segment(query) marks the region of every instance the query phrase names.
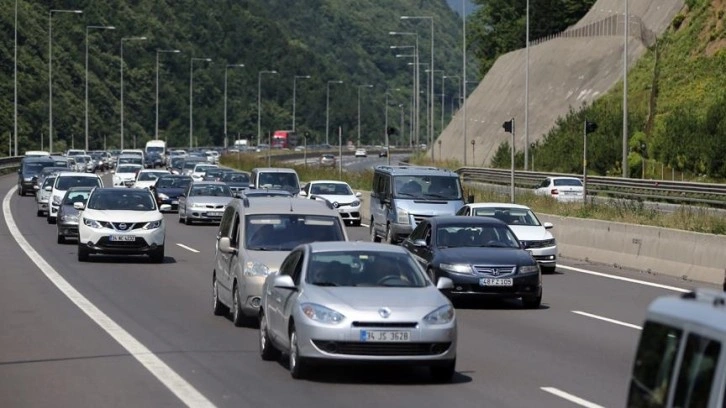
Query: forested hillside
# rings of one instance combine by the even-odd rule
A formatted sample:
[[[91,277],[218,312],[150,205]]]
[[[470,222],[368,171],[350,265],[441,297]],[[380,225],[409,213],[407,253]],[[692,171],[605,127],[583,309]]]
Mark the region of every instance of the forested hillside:
[[[325,135],[326,87],[328,80],[343,80],[344,84],[330,86],[330,125],[342,127],[346,138],[356,134],[358,85],[373,84],[375,88],[361,90],[363,142],[380,142],[384,129],[384,89],[401,88],[391,92],[391,106],[410,101],[411,92],[411,59],[396,58],[394,54],[410,52],[390,49],[390,45],[413,45],[413,36],[389,36],[389,31],[418,31],[421,62],[429,61],[430,26],[427,20],[400,21],[400,15],[435,16],[436,69],[457,74],[461,66],[461,19],[441,0],[423,2],[416,0],[361,0],[353,7],[346,0],[186,0],[28,1],[20,0],[18,16],[18,117],[19,151],[40,148],[41,136],[47,148],[49,122],[48,59],[49,10],[83,10],[83,14],[52,13],[52,51],[54,151],[83,145],[84,123],[85,38],[87,25],[114,26],[115,30],[89,29],[89,117],[90,149],[102,148],[105,136],[109,149],[120,145],[120,51],[122,38],[144,36],[146,41],[124,40],[124,138],[126,147],[155,137],[155,88],[157,49],[179,49],[181,53],[159,53],[159,134],[172,145],[184,146],[189,144],[189,110],[190,72],[193,65],[193,92],[194,144],[220,146],[223,142],[223,102],[225,66],[244,63],[244,68],[228,68],[228,135],[257,138],[257,102],[259,71],[276,70],[278,75],[261,75],[262,132],[292,127],[293,77],[310,74],[311,79],[297,79],[296,119],[297,131],[310,131],[314,142],[321,142]],[[6,145],[13,126],[13,59],[14,1],[0,4],[0,130],[0,142]],[[197,60],[192,64],[190,58],[212,58],[210,63]],[[397,119],[398,108],[392,108],[391,115]]]

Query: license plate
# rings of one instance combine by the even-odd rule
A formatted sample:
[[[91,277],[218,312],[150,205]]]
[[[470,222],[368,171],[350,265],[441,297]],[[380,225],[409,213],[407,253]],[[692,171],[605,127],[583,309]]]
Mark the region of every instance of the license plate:
[[[482,286],[495,286],[499,287],[504,286],[513,286],[513,279],[511,278],[502,279],[486,278],[481,278],[479,281],[479,285]]]
[[[136,237],[131,235],[111,235],[109,239],[111,240],[109,241],[122,242],[132,242],[136,240]]]
[[[176,200],[175,200],[170,203],[173,205],[177,205],[180,203]]]
[[[378,331],[360,330],[360,342],[410,342],[410,331]]]
[[[207,215],[211,217],[221,217],[223,214],[223,212],[208,212]]]

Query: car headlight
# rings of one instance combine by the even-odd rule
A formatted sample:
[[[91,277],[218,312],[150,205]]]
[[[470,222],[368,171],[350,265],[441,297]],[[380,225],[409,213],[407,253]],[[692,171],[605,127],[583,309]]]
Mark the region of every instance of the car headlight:
[[[304,315],[317,322],[333,325],[337,325],[345,319],[345,316],[338,312],[329,308],[313,303],[302,303],[300,307]]]
[[[441,307],[440,307],[425,316],[423,319],[426,323],[435,325],[442,324],[446,324],[450,322],[454,319],[455,313],[454,308],[450,305],[446,305]]]
[[[163,200],[167,200],[169,199],[168,195],[161,193],[158,194],[158,199]]]
[[[55,196],[55,194],[52,198],[52,204],[58,206],[62,203],[61,202],[62,198],[59,196]]]
[[[269,267],[265,264],[260,262],[249,261],[244,264],[244,274],[247,276],[266,276],[272,272]]]
[[[358,206],[362,203],[360,201],[356,200],[357,201],[353,201],[350,205],[354,207]]]
[[[397,223],[402,224],[408,224],[410,223],[409,218],[409,213],[405,210],[397,207],[396,209],[397,217]]]
[[[86,226],[93,228],[98,229],[102,228],[102,225],[97,221],[92,219],[84,218],[83,217],[83,221]]]
[[[450,272],[464,274],[473,274],[473,270],[470,264],[453,264],[441,263],[439,266],[441,269]]]
[[[527,273],[535,273],[539,272],[539,266],[535,264],[536,265],[527,265],[521,266],[518,268],[518,272],[522,274]]]
[[[142,229],[146,230],[150,230],[160,228],[162,225],[163,220],[156,220],[158,221],[153,221],[146,224]]]
[[[79,215],[63,215],[61,218],[62,221],[67,222],[77,222],[79,217],[77,216]]]
[[[556,245],[556,241],[553,237],[553,239],[550,239],[541,241],[541,245],[544,247],[547,247]]]

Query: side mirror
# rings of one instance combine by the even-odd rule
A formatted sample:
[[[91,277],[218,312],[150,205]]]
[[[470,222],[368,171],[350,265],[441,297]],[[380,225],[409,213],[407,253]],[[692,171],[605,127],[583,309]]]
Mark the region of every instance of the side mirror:
[[[43,189],[46,191],[50,191],[48,192],[52,191],[52,186],[47,186]]]
[[[300,197],[307,197],[307,193],[303,190],[301,190],[299,194]]]
[[[360,198],[362,195],[362,193],[358,192],[356,192],[355,195],[355,197]]]
[[[549,229],[553,228],[554,225],[550,222],[544,222],[543,225],[545,229]]]
[[[162,204],[160,207],[160,211],[170,211],[172,210],[172,206],[169,204]]]
[[[425,240],[421,239],[418,239],[413,241],[413,245],[416,247],[423,248],[427,247],[427,244]]]
[[[82,202],[75,202],[73,205],[74,209],[81,211],[85,208],[85,204]]]
[[[236,253],[237,249],[231,246],[231,242],[229,237],[222,237],[219,239],[218,246],[219,250],[224,253],[232,254]]]
[[[454,285],[453,281],[449,278],[445,277],[440,277],[437,282],[436,285],[437,289],[441,290],[444,289],[453,289]]]
[[[274,278],[274,287],[277,288],[295,290],[297,289],[295,285],[291,276],[287,275],[279,275]]]

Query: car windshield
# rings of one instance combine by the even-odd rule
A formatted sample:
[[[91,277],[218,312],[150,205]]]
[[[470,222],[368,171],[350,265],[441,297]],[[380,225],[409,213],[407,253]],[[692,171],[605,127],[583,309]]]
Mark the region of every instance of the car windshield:
[[[85,156],[81,156],[79,155],[75,157],[76,162],[79,163],[85,163],[87,161],[87,157]]]
[[[176,168],[181,168],[182,165],[184,161],[184,158],[182,157],[171,158],[171,167]]]
[[[138,180],[141,181],[152,181],[158,179],[160,176],[164,174],[168,174],[168,172],[141,172],[139,175]]]
[[[152,154],[159,155],[163,153],[164,149],[163,147],[159,146],[148,146],[145,151],[151,155]]]
[[[420,288],[428,285],[426,278],[412,257],[405,253],[378,251],[340,251],[330,252],[326,251],[313,253],[309,261],[305,278],[305,282],[317,286],[340,287],[413,287]]]
[[[118,166],[116,173],[135,173],[141,169],[141,167],[139,166]]]
[[[275,251],[289,251],[298,245],[318,241],[341,241],[345,240],[338,218],[333,216],[328,216],[293,214],[271,214],[267,215],[251,215],[246,217],[245,234],[246,248],[250,250]]]
[[[582,182],[578,179],[553,179],[555,187],[556,186],[583,186]]]
[[[352,195],[353,193],[350,188],[347,184],[339,183],[314,183],[310,189],[310,194],[325,195]]]
[[[299,186],[297,177],[295,173],[279,172],[272,172],[268,173],[259,173],[259,188],[280,189],[292,192],[299,192]]]
[[[152,211],[156,209],[156,205],[153,197],[149,191],[145,189],[98,189],[89,197],[87,208],[98,210],[117,210],[140,211]]]
[[[90,194],[90,190],[78,190],[76,191],[68,191],[65,196],[63,201],[63,205],[73,205],[77,202],[81,202],[85,204]]]
[[[535,215],[531,210],[527,209],[500,207],[489,207],[487,208],[476,208],[473,210],[475,216],[484,216],[497,218],[503,221],[509,225],[530,226],[540,226],[541,224]]]
[[[173,188],[185,189],[189,184],[191,182],[191,178],[185,177],[161,177],[157,182],[156,187],[164,189]]]
[[[65,176],[57,178],[55,188],[59,190],[65,191],[72,187],[102,187],[100,178],[96,177]]]
[[[118,164],[142,164],[142,158],[138,157],[124,157],[118,159]]]
[[[221,184],[211,184],[207,185],[201,184],[203,185],[196,185],[192,186],[189,196],[209,196],[228,197],[232,197],[232,193],[228,186]]]
[[[513,248],[519,248],[519,244],[516,238],[509,228],[499,225],[446,225],[437,227],[436,244],[439,248],[458,247],[490,247]]]
[[[226,182],[228,182],[249,183],[250,179],[249,175],[245,173],[226,173],[222,176],[221,181]]]
[[[199,162],[200,161],[185,161],[183,167],[183,169],[194,169],[195,167]]]
[[[26,176],[39,174],[44,168],[54,166],[55,163],[51,161],[40,161],[36,162],[29,162],[23,164],[23,172]]]
[[[395,196],[402,198],[427,199],[459,200],[462,196],[461,186],[458,177],[446,176],[395,176]]]
[[[53,185],[55,181],[55,177],[51,176],[45,179],[42,185],[42,188],[44,188],[48,186],[52,186]]]
[[[202,173],[205,172],[210,169],[215,169],[218,167],[209,165],[205,166],[199,166],[199,165],[194,168],[194,172],[198,172]]]

